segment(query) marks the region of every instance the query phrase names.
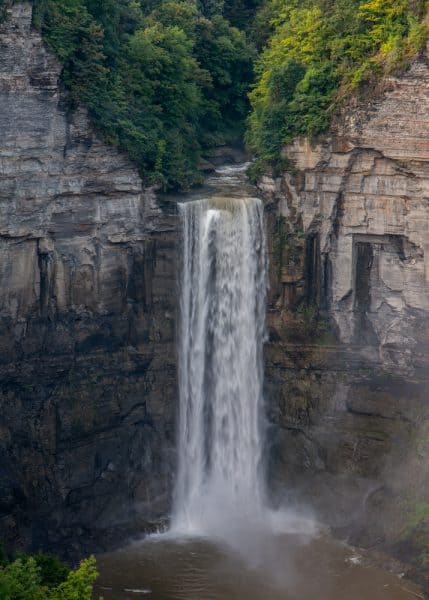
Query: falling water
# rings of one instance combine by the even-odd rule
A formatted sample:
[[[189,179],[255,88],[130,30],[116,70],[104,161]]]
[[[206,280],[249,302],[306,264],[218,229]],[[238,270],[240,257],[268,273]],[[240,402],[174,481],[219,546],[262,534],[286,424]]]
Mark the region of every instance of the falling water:
[[[183,263],[181,285],[180,372],[179,464],[172,529],[183,533],[221,536],[222,529],[236,527],[239,522],[252,521],[263,511],[264,497],[261,469],[263,430],[261,425],[263,372],[262,351],[263,346],[266,290],[266,258],[262,203],[259,199],[215,197],[181,204],[180,210],[183,226]]]
[[[184,203],[180,207],[183,229],[183,263],[181,278],[179,468],[172,525],[169,532],[148,537],[122,551],[100,557],[101,582],[100,593],[106,598],[131,598],[130,594],[149,594],[152,598],[175,599],[203,598],[209,600],[295,600],[305,598],[362,600],[407,600],[421,595],[402,580],[360,564],[355,552],[331,540],[306,513],[284,506],[274,510],[266,503],[261,462],[264,432],[262,424],[262,353],[266,284],[266,257],[261,202],[251,198],[253,189],[245,186],[244,168],[224,167],[207,182],[207,199]]]

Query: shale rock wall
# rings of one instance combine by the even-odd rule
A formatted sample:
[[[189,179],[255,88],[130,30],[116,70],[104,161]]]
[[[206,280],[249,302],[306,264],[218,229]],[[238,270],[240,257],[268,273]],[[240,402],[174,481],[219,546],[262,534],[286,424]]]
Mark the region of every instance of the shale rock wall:
[[[160,207],[152,190],[144,189],[135,167],[123,155],[101,142],[91,128],[84,110],[70,113],[59,85],[60,65],[44,48],[40,35],[31,28],[31,4],[14,4],[0,28],[0,536],[10,545],[79,553],[104,546],[159,519],[168,511],[174,460],[174,422],[177,398],[175,343],[177,222],[174,212]],[[341,534],[361,544],[406,548],[420,573],[429,549],[429,363],[429,58],[424,53],[404,75],[386,79],[372,96],[348,106],[328,134],[313,145],[301,139],[285,150],[295,167],[276,180],[265,176],[260,186],[266,200],[270,275],[266,361],[266,393],[269,422],[269,481],[275,498],[309,505]]]
[[[70,114],[59,86],[60,64],[45,50],[40,35],[31,27],[31,4],[14,4],[0,27],[0,534],[11,545],[57,548],[78,553],[92,540],[94,548],[110,529],[144,526],[165,513],[170,488],[176,389],[174,331],[175,311],[175,217],[159,210],[152,190],[143,189],[138,173],[125,156],[100,141],[90,127],[84,110]]]
[[[335,122],[330,133],[313,144],[300,139],[284,150],[293,167],[276,180],[266,176],[259,186],[265,194],[271,259],[269,323],[270,341],[267,347],[267,394],[272,425],[271,476],[281,489],[293,488],[299,498],[306,497],[329,522],[357,540],[402,545],[406,537],[415,539],[429,527],[429,399],[429,55],[425,51],[404,74],[387,78],[372,93],[349,104]],[[424,551],[421,547],[413,553],[423,559]]]
[[[306,272],[291,273],[287,266],[281,282],[285,295],[299,295],[299,288],[304,286],[323,307],[328,307],[337,327],[340,340],[344,343],[366,343],[377,346],[384,364],[412,370],[418,366],[419,340],[427,341],[428,335],[419,335],[429,309],[429,69],[423,57],[401,77],[385,80],[379,95],[365,105],[349,106],[342,119],[336,123],[330,137],[313,146],[306,140],[300,140],[285,150],[297,170],[276,182],[280,198],[279,214],[295,224],[305,237],[307,257]],[[423,364],[427,363],[424,353],[420,358]]]

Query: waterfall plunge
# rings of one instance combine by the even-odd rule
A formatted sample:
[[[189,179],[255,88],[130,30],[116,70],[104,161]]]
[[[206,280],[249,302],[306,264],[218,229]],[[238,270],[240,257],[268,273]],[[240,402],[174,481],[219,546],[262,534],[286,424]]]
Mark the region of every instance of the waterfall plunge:
[[[180,204],[183,229],[183,261],[181,287],[181,318],[179,356],[180,379],[179,462],[172,530],[180,533],[218,537],[260,520],[264,511],[264,489],[261,465],[263,438],[262,416],[263,348],[266,290],[266,257],[262,202],[253,198],[230,199],[218,197]]]

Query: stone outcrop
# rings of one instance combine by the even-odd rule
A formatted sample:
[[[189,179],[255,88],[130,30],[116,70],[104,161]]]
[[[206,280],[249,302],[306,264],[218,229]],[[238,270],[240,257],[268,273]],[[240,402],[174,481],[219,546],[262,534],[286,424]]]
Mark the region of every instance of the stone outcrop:
[[[135,167],[119,152],[103,143],[93,132],[83,109],[71,114],[59,87],[60,65],[46,50],[39,34],[31,28],[31,4],[13,4],[0,28],[0,515],[0,536],[13,545],[47,547],[80,551],[101,530],[147,524],[165,513],[170,488],[176,389],[174,331],[175,311],[175,216],[159,209],[153,191],[144,189]]]
[[[265,176],[260,185],[266,199],[271,261],[269,321],[270,341],[267,347],[267,390],[273,428],[271,473],[280,490],[287,481],[301,499],[304,495],[329,522],[358,541],[383,542],[400,546],[406,536],[416,539],[429,525],[429,448],[428,444],[429,302],[429,55],[425,51],[405,73],[385,79],[377,91],[348,105],[334,123],[329,134],[312,144],[300,139],[284,150],[294,167],[275,180]],[[423,560],[424,547],[414,551],[417,562]]]
[[[298,140],[286,150],[297,171],[277,182],[282,198],[279,214],[293,222],[307,238],[307,254],[312,252],[308,245],[313,245],[313,257],[307,256],[306,273],[300,269],[291,275],[288,268],[282,284],[286,289],[299,286],[306,280],[307,289],[312,288],[322,306],[327,306],[337,326],[340,340],[344,343],[370,343],[378,346],[381,361],[406,369],[418,366],[419,332],[429,310],[429,205],[427,201],[429,189],[429,68],[423,58],[413,64],[403,76],[386,80],[380,96],[365,104],[350,108],[335,125],[331,135],[313,146],[306,140]]]
[[[165,198],[162,209],[152,190],[144,189],[135,167],[116,150],[103,143],[92,130],[82,109],[71,114],[59,86],[60,64],[44,47],[40,35],[31,28],[31,4],[14,4],[0,27],[0,533],[10,545],[74,552],[110,545],[109,537],[148,527],[168,510],[174,459],[174,421],[177,398],[175,343],[176,286],[175,249],[177,234],[176,215]],[[269,422],[269,481],[279,501],[307,502],[342,535],[364,544],[382,543],[400,549],[404,544],[419,566],[428,549],[420,543],[419,532],[429,530],[428,286],[429,282],[429,59],[425,53],[402,75],[386,79],[377,93],[346,108],[329,133],[313,145],[301,139],[285,150],[295,167],[276,180],[265,177],[260,186],[266,198],[270,276],[266,362],[266,392]]]

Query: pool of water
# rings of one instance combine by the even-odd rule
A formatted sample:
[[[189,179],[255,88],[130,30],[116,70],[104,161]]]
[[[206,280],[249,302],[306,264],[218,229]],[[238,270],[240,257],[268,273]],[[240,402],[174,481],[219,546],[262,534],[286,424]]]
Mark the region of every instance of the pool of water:
[[[167,536],[157,536],[133,544],[120,551],[99,556],[98,561],[100,577],[97,590],[105,600],[135,600],[139,598],[158,600],[407,600],[424,597],[415,586],[395,575],[369,565],[356,551],[323,535],[308,537],[296,534],[264,537],[249,542],[240,550],[233,550],[219,542],[215,543],[202,539],[172,539]]]

